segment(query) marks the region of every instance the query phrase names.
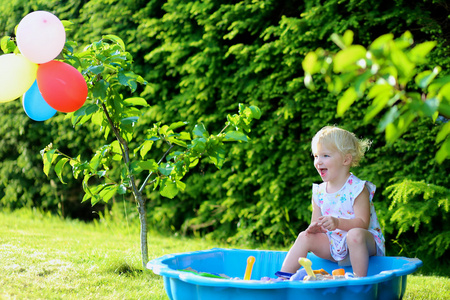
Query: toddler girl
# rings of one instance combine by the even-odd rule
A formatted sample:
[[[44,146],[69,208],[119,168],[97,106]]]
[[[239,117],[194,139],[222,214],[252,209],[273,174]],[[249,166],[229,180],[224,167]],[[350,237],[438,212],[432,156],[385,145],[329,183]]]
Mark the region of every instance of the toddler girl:
[[[370,182],[359,179],[350,172],[350,167],[357,165],[370,145],[370,141],[357,139],[353,133],[333,126],[328,126],[321,129],[314,137],[311,144],[315,167],[324,182],[320,184],[313,184],[312,204],[313,208],[311,223],[305,231],[301,232],[284,260],[281,271],[295,273],[299,267],[298,258],[306,256],[309,251],[322,258],[337,262],[341,265],[351,264],[355,276],[363,277],[367,275],[369,257],[375,255],[383,256],[385,253],[384,238],[379,225],[372,200],[376,187]]]

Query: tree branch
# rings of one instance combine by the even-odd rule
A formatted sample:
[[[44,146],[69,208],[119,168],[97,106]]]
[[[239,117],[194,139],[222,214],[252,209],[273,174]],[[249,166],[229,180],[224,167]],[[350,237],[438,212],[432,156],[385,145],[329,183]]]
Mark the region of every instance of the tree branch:
[[[142,193],[150,178],[153,174],[153,170],[152,172],[150,172],[148,176],[147,176],[139,189],[139,192]],[[164,159],[174,146],[173,144],[170,144],[170,146],[168,150],[166,151],[158,162],[158,166],[159,166],[163,159]]]

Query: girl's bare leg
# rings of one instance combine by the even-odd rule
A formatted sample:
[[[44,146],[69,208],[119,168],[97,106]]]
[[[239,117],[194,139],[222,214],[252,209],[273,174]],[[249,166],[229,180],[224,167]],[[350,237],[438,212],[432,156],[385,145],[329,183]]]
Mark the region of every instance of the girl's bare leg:
[[[363,277],[367,276],[368,265],[369,257],[377,254],[376,245],[373,235],[369,231],[361,228],[354,228],[349,231],[347,235],[347,241],[349,252],[350,259],[353,269],[354,274],[359,277]]]
[[[328,238],[325,233],[311,233],[301,232],[297,238],[294,244],[289,251],[283,263],[281,270],[283,272],[295,273],[300,267],[298,260],[301,257],[306,257],[309,251],[322,258],[327,259],[333,260],[331,256],[330,250],[330,246]]]

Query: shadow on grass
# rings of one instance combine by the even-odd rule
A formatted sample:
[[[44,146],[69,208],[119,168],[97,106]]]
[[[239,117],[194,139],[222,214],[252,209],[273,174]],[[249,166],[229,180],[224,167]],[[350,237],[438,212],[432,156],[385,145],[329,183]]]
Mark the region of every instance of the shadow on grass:
[[[144,271],[140,268],[138,268],[129,264],[125,262],[123,262],[111,266],[107,271],[110,272],[114,273],[121,276],[132,277],[140,277],[143,275]]]
[[[127,277],[134,278],[145,276],[149,279],[156,279],[161,278],[160,276],[153,273],[153,271],[146,269],[141,268],[143,267],[138,267],[131,265],[126,262],[122,262],[111,266],[107,271],[109,273],[114,273],[118,275]]]

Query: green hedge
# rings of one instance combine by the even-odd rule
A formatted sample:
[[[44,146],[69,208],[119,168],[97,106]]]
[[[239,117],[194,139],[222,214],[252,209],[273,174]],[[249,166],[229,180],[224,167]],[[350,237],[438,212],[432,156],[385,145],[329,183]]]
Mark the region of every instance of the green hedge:
[[[38,9],[48,10],[75,23],[67,37],[83,45],[100,39],[102,34],[116,34],[124,40],[135,59],[136,72],[144,76],[150,85],[138,92],[151,103],[151,109],[144,113],[141,133],[154,121],[171,122],[178,120],[188,121],[192,126],[200,121],[211,131],[221,129],[223,116],[236,110],[239,102],[259,106],[263,114],[251,133],[252,143],[231,146],[229,158],[220,172],[205,160],[198,166],[198,172],[188,178],[186,191],[171,201],[148,190],[149,221],[156,229],[203,235],[236,243],[264,242],[276,245],[289,245],[310,220],[311,184],[320,180],[313,166],[310,151],[310,141],[315,132],[325,125],[337,124],[373,141],[373,145],[360,167],[352,170],[357,176],[374,182],[378,188],[375,204],[386,232],[388,255],[406,253],[410,256],[444,258],[448,252],[450,238],[443,238],[441,245],[429,246],[435,235],[449,233],[447,218],[448,207],[437,205],[404,230],[396,212],[422,206],[426,192],[419,190],[405,205],[386,188],[405,181],[421,181],[432,186],[448,187],[448,160],[441,165],[435,164],[434,157],[437,147],[434,143],[435,134],[446,119],[434,123],[426,119],[418,120],[408,132],[393,145],[387,146],[382,135],[374,132],[379,119],[367,125],[362,122],[367,101],[363,100],[352,106],[342,119],[336,116],[337,97],[327,92],[325,86],[312,93],[304,85],[301,63],[306,53],[319,47],[334,50],[330,37],[333,32],[341,34],[348,28],[355,32],[355,42],[366,46],[378,36],[390,32],[398,36],[409,29],[417,41],[437,40],[439,45],[430,58],[430,65],[440,65],[447,74],[450,64],[446,1],[368,0],[291,1],[264,0],[250,1],[158,1],[100,0],[36,1],[10,0],[11,5],[0,8],[0,32],[4,35],[12,35],[13,28],[27,12]],[[2,143],[9,146],[0,148],[1,206],[17,207],[27,205],[56,210],[72,196],[81,200],[81,183],[73,181],[63,187],[55,178],[49,180],[42,175],[39,151],[51,141],[62,145],[70,141],[69,149],[78,154],[96,148],[96,133],[88,128],[73,128],[60,115],[42,124],[28,121],[17,103],[0,106],[0,113],[6,122],[1,125]],[[448,188],[435,192],[436,199],[448,198]],[[427,247],[410,247],[419,242]],[[15,162],[20,167],[13,171]],[[25,124],[16,121],[19,117]]]

